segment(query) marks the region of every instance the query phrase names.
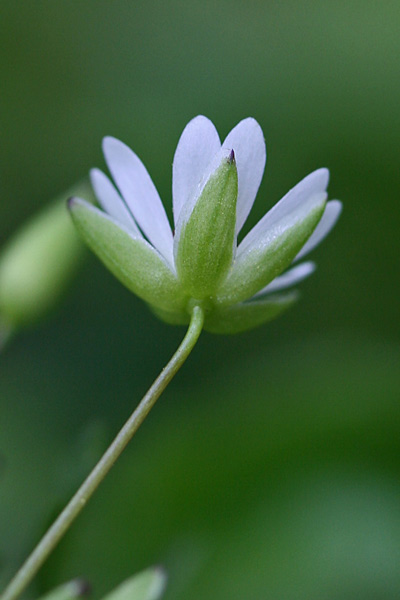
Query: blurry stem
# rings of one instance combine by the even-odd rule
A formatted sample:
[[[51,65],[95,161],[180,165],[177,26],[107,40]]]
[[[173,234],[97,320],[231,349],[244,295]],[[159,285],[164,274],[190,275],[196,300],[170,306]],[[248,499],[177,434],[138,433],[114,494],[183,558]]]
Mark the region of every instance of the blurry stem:
[[[88,501],[140,426],[161,394],[186,360],[197,341],[203,326],[204,318],[203,309],[196,305],[193,310],[188,330],[181,344],[171,359],[142,399],[137,407],[100,460],[53,524],[21,567],[2,594],[0,600],[14,600],[27,586]]]

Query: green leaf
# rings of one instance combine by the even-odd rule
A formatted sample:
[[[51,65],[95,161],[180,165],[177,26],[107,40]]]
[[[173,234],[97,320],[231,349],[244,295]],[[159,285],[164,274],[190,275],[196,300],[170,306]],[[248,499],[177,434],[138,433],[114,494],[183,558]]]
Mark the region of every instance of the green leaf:
[[[202,299],[213,294],[231,266],[235,239],[236,207],[238,188],[236,164],[232,153],[227,156],[219,157],[219,165],[210,175],[194,205],[184,207],[177,229],[176,240],[176,261],[177,271],[185,289],[194,298]]]
[[[313,232],[321,218],[325,208],[326,200],[326,194],[322,194],[317,197],[311,198],[309,204],[309,209],[301,207],[298,215],[289,215],[289,227],[283,219],[274,224],[270,229],[249,244],[245,250],[241,252],[239,247],[237,257],[227,278],[222,284],[218,291],[216,302],[219,306],[229,306],[250,298],[284,271],[291,263]]]
[[[86,243],[110,271],[130,290],[147,302],[161,309],[169,311],[181,310],[185,303],[185,297],[180,284],[165,260],[149,243],[142,238],[137,238],[126,231],[123,227],[118,225],[106,214],[82,200],[74,198],[70,200],[69,205],[73,220],[78,231]]]
[[[166,583],[166,576],[163,570],[156,568],[150,568],[130,578],[121,584],[114,590],[103,598],[103,600],[158,600],[162,595],[164,591]]]
[[[286,294],[271,296],[266,299],[260,299],[238,304],[222,309],[217,309],[208,315],[205,321],[204,329],[210,332],[220,334],[236,334],[254,328],[275,318],[290,307],[298,298],[298,294],[295,290]]]

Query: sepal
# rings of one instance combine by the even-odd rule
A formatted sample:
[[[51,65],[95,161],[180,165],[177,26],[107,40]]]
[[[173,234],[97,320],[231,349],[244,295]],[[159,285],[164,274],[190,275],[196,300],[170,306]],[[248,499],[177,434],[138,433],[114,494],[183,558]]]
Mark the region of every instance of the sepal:
[[[175,238],[175,261],[178,275],[185,289],[190,296],[200,299],[213,295],[222,279],[226,276],[232,262],[234,251],[236,216],[236,208],[238,189],[237,171],[233,151],[221,150],[200,187],[197,195],[182,208]]]
[[[166,323],[172,325],[188,325],[190,322],[190,314],[186,310],[178,311],[170,311],[164,310],[150,304],[148,305],[149,309],[159,318]]]
[[[181,310],[185,303],[185,296],[177,279],[164,258],[144,239],[135,236],[103,212],[77,197],[69,200],[69,206],[73,220],[78,231],[86,243],[110,271],[129,289],[145,301],[161,309],[169,311]]]
[[[266,299],[254,300],[237,304],[226,308],[216,309],[205,319],[204,329],[210,332],[218,334],[234,334],[243,332],[257,327],[277,317],[295,303],[299,297],[298,291],[293,291],[285,294],[270,296]]]
[[[308,205],[298,210],[296,214],[285,215],[256,236],[252,232],[247,236],[253,238],[250,243],[246,243],[246,237],[239,248],[236,259],[227,278],[218,289],[217,304],[221,306],[227,306],[241,302],[251,297],[271,282],[287,268],[311,235],[318,224],[323,214],[326,202],[326,194],[322,193],[309,199]]]

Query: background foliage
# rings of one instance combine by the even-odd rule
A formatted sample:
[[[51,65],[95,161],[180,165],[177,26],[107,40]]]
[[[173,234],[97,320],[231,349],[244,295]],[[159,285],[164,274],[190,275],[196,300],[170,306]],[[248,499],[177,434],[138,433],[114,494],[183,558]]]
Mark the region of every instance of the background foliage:
[[[92,166],[104,166],[99,145],[104,134],[115,135],[133,147],[147,166],[166,204],[170,208],[171,164],[178,137],[187,121],[200,112],[213,119],[222,137],[242,118],[252,115],[261,123],[267,140],[267,169],[248,227],[305,174],[322,165],[331,168],[330,196],[344,200],[344,213],[336,230],[314,255],[319,271],[302,285],[303,299],[291,312],[267,327],[229,339],[204,334],[191,358],[94,499],[38,577],[32,596],[77,575],[89,578],[98,598],[135,571],[160,562],[171,574],[166,599],[222,600],[399,598],[400,588],[400,444],[398,276],[400,248],[398,142],[400,133],[399,14],[397,1],[296,2],[217,0],[131,1],[2,0],[0,28],[2,91],[0,98],[2,141],[0,152],[0,234],[2,243],[24,219],[87,173]],[[5,582],[119,427],[181,339],[183,331],[160,323],[90,255],[61,309],[38,328],[22,333],[0,361],[0,570]]]

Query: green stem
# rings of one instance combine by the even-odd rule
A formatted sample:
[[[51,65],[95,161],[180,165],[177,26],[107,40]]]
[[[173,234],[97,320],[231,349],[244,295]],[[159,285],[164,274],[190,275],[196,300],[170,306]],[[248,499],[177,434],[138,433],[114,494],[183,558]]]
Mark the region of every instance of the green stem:
[[[1,596],[0,600],[15,600],[31,581],[47,558],[86,504],[142,423],[161,394],[185,361],[196,343],[201,332],[204,320],[203,310],[197,306],[193,310],[190,324],[187,332],[180,346],[153,384],[100,460],[64,509],[13,578]]]

